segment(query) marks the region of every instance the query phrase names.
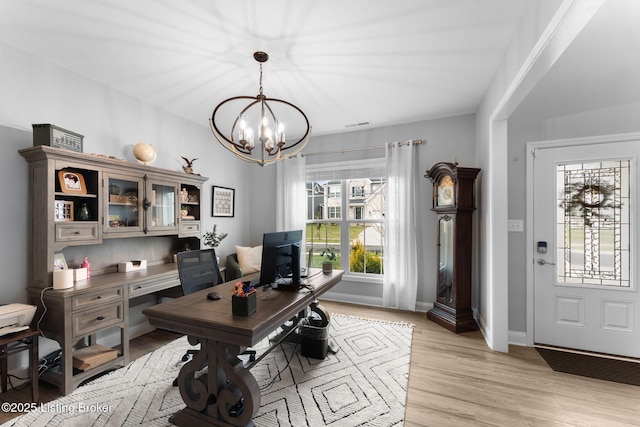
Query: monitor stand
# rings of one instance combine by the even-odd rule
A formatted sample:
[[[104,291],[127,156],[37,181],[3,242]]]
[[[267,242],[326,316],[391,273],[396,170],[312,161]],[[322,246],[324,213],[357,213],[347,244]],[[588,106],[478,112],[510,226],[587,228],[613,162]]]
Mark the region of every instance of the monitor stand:
[[[279,290],[296,291],[301,288],[300,283],[292,278],[280,278],[275,281],[276,282],[272,285],[273,289]]]

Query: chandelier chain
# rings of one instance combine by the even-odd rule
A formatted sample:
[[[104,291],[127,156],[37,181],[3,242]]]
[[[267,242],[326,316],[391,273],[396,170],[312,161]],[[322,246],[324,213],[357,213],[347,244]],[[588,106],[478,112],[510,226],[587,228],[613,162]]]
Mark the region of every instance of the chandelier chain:
[[[259,95],[262,96],[263,94],[263,67],[261,62],[259,65],[260,72],[259,83]]]

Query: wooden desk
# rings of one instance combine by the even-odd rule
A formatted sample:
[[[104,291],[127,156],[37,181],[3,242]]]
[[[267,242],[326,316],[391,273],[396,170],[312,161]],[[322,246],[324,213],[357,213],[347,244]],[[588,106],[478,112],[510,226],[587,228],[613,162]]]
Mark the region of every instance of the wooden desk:
[[[17,332],[0,337],[0,351],[1,387],[1,391],[7,391],[7,385],[8,365],[7,360],[8,356],[25,350],[29,350],[29,361],[31,382],[32,398],[33,403],[38,403],[39,394],[38,379],[39,381],[38,370],[39,363],[38,358],[38,341],[39,331],[28,329],[23,331]]]
[[[215,301],[206,299],[207,289],[143,310],[152,326],[186,334],[193,345],[201,344],[199,352],[181,370],[178,378],[179,390],[187,407],[170,418],[171,423],[181,426],[240,426],[253,425],[252,420],[259,410],[261,400],[259,387],[255,379],[237,356],[246,348],[257,344],[280,326],[303,310],[317,298],[341,281],[344,272],[336,269],[329,275],[322,274],[319,269],[311,269],[308,284],[314,287],[314,292],[304,289],[298,291],[258,290],[257,312],[249,316],[232,315],[231,296],[236,280],[216,286],[215,290],[221,294],[222,299]],[[244,411],[236,417],[229,416],[228,408],[235,404],[244,397]],[[195,379],[195,373],[208,366],[208,374]],[[250,275],[243,279],[248,281],[258,275]]]

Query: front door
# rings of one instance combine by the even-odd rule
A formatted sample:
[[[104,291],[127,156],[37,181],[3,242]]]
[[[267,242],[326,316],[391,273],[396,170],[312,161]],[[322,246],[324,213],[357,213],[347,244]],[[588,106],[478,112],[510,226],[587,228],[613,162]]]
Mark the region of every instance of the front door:
[[[640,141],[626,141],[537,148],[533,157],[534,191],[533,221],[534,267],[534,343],[632,357],[640,357],[640,301],[637,278],[639,213],[637,168],[640,151]]]

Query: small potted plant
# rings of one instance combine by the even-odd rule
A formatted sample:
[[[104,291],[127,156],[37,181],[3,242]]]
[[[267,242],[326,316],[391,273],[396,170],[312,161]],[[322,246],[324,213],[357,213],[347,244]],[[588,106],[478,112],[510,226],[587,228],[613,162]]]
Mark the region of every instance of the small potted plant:
[[[214,248],[218,247],[222,240],[223,240],[227,237],[228,233],[223,233],[217,234],[217,226],[218,225],[214,224],[212,230],[213,231],[207,231],[203,236],[203,244]]]
[[[186,205],[181,205],[180,212],[182,218],[183,216],[183,218],[187,216],[190,210],[190,206]]]
[[[333,248],[328,247],[322,252],[321,256],[325,257],[325,260],[322,265],[322,270],[324,274],[330,274],[332,271],[333,266],[333,262],[337,259],[337,255]]]

